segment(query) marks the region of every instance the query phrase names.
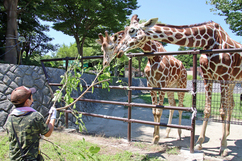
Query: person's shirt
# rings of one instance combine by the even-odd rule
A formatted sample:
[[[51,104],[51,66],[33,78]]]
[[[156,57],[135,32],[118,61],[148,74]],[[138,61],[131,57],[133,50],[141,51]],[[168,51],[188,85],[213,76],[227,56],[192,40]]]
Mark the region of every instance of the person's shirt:
[[[13,125],[22,148],[23,149],[23,153],[26,155],[26,159],[32,160],[36,160],[37,157],[39,152],[39,144],[40,134],[44,135],[49,131],[49,127],[45,124],[44,117],[38,112],[28,112],[27,114],[18,116],[13,115],[9,115],[9,116],[6,122],[5,127],[9,136],[9,141],[10,145],[9,148],[10,152],[9,154],[10,156],[10,160],[14,160],[17,161],[22,160],[21,156],[21,152],[12,127],[11,119],[12,119]]]

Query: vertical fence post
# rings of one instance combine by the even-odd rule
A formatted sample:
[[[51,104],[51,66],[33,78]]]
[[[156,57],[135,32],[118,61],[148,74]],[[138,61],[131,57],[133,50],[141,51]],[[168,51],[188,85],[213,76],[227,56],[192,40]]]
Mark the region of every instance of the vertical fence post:
[[[68,128],[68,111],[67,113],[65,109],[65,118],[66,128]],[[70,57],[66,57],[65,60],[66,60],[65,64],[66,62],[66,72],[68,70],[68,66],[69,60],[68,62],[69,58]]]
[[[132,57],[130,57],[129,62],[129,69],[128,82],[128,86],[129,88],[132,84]],[[129,143],[131,140],[131,124],[132,123],[128,122],[128,132],[127,136]],[[131,103],[132,95],[132,90],[129,89],[128,92],[128,103]],[[131,119],[131,108],[133,107],[129,106],[128,107],[128,119]]]
[[[193,89],[192,102],[192,106],[193,110],[196,110],[196,93],[197,89],[196,91],[197,79],[197,54],[193,54]],[[191,126],[192,126],[190,142],[190,153],[194,153],[194,148],[195,132],[195,121],[196,117],[193,115],[192,114]]]
[[[65,111],[65,120],[66,128],[68,128],[68,113],[66,109]]]

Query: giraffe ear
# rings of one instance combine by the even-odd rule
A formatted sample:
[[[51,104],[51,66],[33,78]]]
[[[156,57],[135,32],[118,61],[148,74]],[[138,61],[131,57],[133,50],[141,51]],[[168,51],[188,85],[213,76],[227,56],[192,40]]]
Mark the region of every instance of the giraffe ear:
[[[145,29],[153,27],[157,22],[158,20],[158,18],[153,18],[151,19],[146,22],[142,24],[141,28],[145,30]]]
[[[100,45],[102,45],[102,43],[100,39],[96,39],[95,41]]]
[[[114,34],[113,37],[113,42],[116,42],[118,38],[118,34]]]

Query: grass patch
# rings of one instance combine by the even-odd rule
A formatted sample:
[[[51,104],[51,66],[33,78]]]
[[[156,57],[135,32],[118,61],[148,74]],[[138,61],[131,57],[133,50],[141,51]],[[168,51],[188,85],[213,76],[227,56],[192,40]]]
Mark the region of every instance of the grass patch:
[[[233,108],[232,118],[237,119],[242,119],[242,103],[240,99],[240,94],[235,93],[233,94],[235,105],[234,110]],[[220,106],[221,93],[212,93],[211,110],[211,115],[218,116],[221,114],[219,112]],[[196,102],[197,111],[202,114],[203,114],[204,109],[205,105],[205,93],[198,92],[196,96],[197,97]],[[184,107],[192,107],[192,95],[189,93],[185,93],[183,104]],[[151,97],[149,93],[145,94],[139,95],[139,98],[143,99],[145,103],[150,104],[152,104]],[[163,104],[165,106],[169,106],[167,95],[166,93],[165,96]],[[176,106],[178,106],[178,102],[179,103],[177,94],[175,93],[174,95],[176,103]],[[190,114],[186,114],[181,117],[185,119],[190,119]],[[178,116],[173,116],[173,118],[176,118]],[[204,115],[200,116],[203,117],[203,116]],[[183,113],[185,113],[184,111]]]
[[[45,138],[50,141],[46,141],[41,139],[40,143],[40,147],[41,151],[49,157],[43,156],[45,160],[49,160],[48,157],[54,161],[62,161],[67,160],[74,161],[87,160],[104,161],[108,160],[127,161],[139,160],[148,161],[156,161],[159,159],[156,157],[151,157],[147,155],[137,154],[139,153],[134,153],[110,146],[105,146],[94,144],[84,140],[81,136],[77,135],[72,135],[65,132],[60,132],[54,131],[50,138]],[[8,137],[6,133],[1,133],[0,142],[0,160],[4,160],[9,161],[9,148]],[[97,153],[90,153],[90,147],[96,148],[100,146],[100,151]]]
[[[181,152],[180,151],[178,147],[174,147],[172,148],[168,148],[166,151],[167,154],[172,155],[177,155]]]

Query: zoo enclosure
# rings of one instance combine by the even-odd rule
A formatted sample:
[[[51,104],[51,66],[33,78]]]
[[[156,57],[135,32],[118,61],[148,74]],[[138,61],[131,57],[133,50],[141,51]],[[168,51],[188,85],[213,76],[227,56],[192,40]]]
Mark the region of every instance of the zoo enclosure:
[[[206,53],[210,53],[233,52],[241,52],[242,49],[220,49],[218,50],[203,50],[187,51],[167,52],[143,53],[138,53],[132,54],[130,53],[126,56],[130,57],[129,62],[129,67],[128,86],[118,87],[120,86],[109,86],[110,89],[119,89],[128,90],[128,102],[121,102],[101,100],[89,99],[79,99],[79,101],[84,101],[98,103],[102,103],[120,105],[128,106],[128,118],[124,118],[97,114],[84,112],[78,112],[84,115],[96,117],[116,120],[123,121],[128,123],[127,135],[128,141],[131,141],[131,123],[138,123],[152,125],[169,127],[174,128],[186,129],[191,131],[190,146],[190,152],[193,153],[194,151],[194,141],[195,131],[196,107],[196,103],[197,81],[197,54]],[[190,92],[192,89],[170,88],[144,87],[138,87],[132,86],[132,57],[139,56],[143,56],[166,55],[177,55],[180,54],[193,54],[193,67],[195,67],[193,71],[192,92],[192,107],[184,107],[168,106],[154,105],[146,104],[132,103],[131,97],[132,95],[132,90],[149,90],[162,91],[185,92]],[[177,110],[192,112],[191,122],[191,126],[177,125],[164,123],[160,123],[149,121],[139,120],[135,119],[131,119],[131,107],[135,107],[154,108],[166,109]],[[49,86],[62,86],[58,83],[50,83],[48,77],[45,67],[43,62],[52,61],[61,61],[66,60],[66,68],[67,70],[69,60],[74,60],[75,58],[65,57],[67,58],[49,59],[41,60],[42,67],[45,74],[46,80]],[[82,59],[92,59],[103,58],[103,56],[92,56],[88,57],[82,57]],[[66,118],[66,125],[68,128],[68,114],[71,110],[64,110]],[[93,88],[101,88],[101,86],[97,85]],[[83,87],[89,87],[83,85]]]

